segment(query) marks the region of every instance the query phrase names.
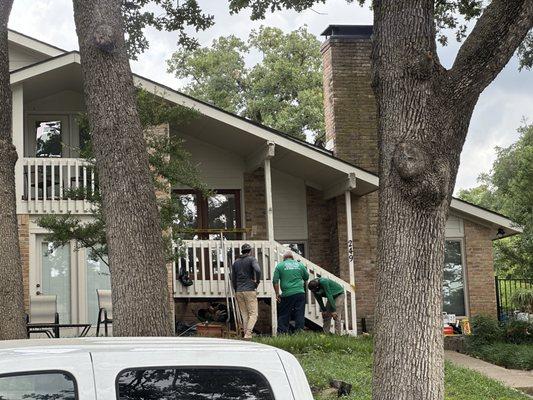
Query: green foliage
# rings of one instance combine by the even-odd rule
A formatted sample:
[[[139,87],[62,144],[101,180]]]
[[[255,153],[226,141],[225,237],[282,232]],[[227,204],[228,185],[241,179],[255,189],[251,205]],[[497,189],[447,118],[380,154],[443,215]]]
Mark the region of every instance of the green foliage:
[[[515,320],[511,320],[505,327],[505,340],[507,343],[518,344],[529,344],[533,345],[533,323],[531,322]]]
[[[435,23],[437,36],[436,38],[442,45],[446,45],[448,41],[446,30],[453,30],[457,41],[460,41],[466,37],[467,27],[467,23],[478,18],[482,13],[484,7],[491,0],[434,0],[435,16]],[[316,4],[324,4],[327,0],[229,0],[231,13],[235,13],[247,8],[251,9],[251,18],[255,20],[264,18],[267,12],[272,12],[283,9],[291,9],[297,11],[302,11],[310,8]],[[533,31],[519,48],[518,54],[520,58],[520,69],[525,68],[530,69],[533,64]],[[362,6],[367,0],[346,0],[347,3],[357,3]]]
[[[286,34],[278,28],[262,27],[258,30],[252,32],[246,42],[234,36],[222,37],[215,40],[209,48],[199,48],[194,50],[182,49],[174,53],[168,62],[169,72],[173,72],[177,77],[189,79],[190,83],[184,88],[187,93],[229,111],[287,133],[298,138],[305,139],[306,133],[311,133],[317,138],[323,138],[324,132],[322,72],[322,64],[320,50],[320,41],[304,27]],[[249,69],[245,64],[245,55],[251,51],[260,53],[261,61]]]
[[[533,137],[533,124],[524,125],[518,129],[520,136],[517,142],[506,148],[496,148],[497,158],[489,174],[481,174],[478,179],[480,185],[472,189],[458,191],[459,198],[503,214],[522,226],[524,230],[523,234],[495,242],[495,263],[498,269],[498,275],[503,277],[528,278],[533,276],[533,189]]]
[[[186,48],[195,48],[199,43],[187,33],[187,28],[191,27],[197,31],[206,29],[213,25],[213,16],[203,13],[197,1],[198,0],[186,0],[177,2],[173,0],[122,0],[122,11],[124,16],[126,35],[126,42],[129,54],[132,59],[136,59],[136,56],[146,50],[150,46],[144,35],[144,29],[148,27],[152,27],[160,31],[163,30],[177,32],[178,36],[177,44]]]
[[[153,179],[154,189],[164,193],[179,185],[189,187],[207,193],[207,189],[200,179],[196,167],[192,162],[189,153],[182,147],[182,140],[174,135],[164,136],[156,134],[149,128],[164,123],[185,124],[197,115],[194,111],[170,104],[158,97],[143,90],[139,90],[137,96],[138,109],[142,124],[146,131],[145,135]],[[45,238],[57,248],[74,240],[78,248],[85,247],[91,249],[91,258],[101,260],[107,264],[108,251],[105,230],[105,218],[102,211],[102,200],[98,191],[93,192],[89,189],[76,189],[65,193],[68,198],[83,198],[90,202],[92,207],[92,219],[83,221],[71,215],[48,215],[38,219],[36,223],[50,232]],[[159,196],[158,200],[161,222],[161,228],[164,235],[167,259],[171,260],[178,256],[173,250],[173,243],[179,243],[183,230],[179,222],[184,220],[185,210],[178,198],[171,196]],[[80,130],[86,131],[88,139],[80,153],[94,168],[94,163],[88,123],[86,115],[80,115],[79,122]]]
[[[491,317],[481,315],[477,316],[474,316],[471,321],[472,335],[467,336],[467,346],[474,346],[490,344],[503,340],[505,333],[504,329],[502,328],[497,320]]]
[[[521,288],[514,292],[511,298],[511,302],[513,306],[520,310],[520,311],[529,313],[533,313],[533,288],[529,289]]]
[[[489,362],[506,368],[526,370],[533,370],[533,344],[515,344],[509,343],[498,342],[490,344],[477,346],[469,349],[468,351],[471,355]]]
[[[371,400],[372,372],[372,338],[368,336],[362,336],[357,338],[318,334],[304,333],[292,336],[284,335],[273,338],[258,338],[260,342],[289,351],[297,357],[305,372],[310,385],[319,390],[329,387],[329,379],[338,379],[351,383],[353,387],[351,395],[343,398],[350,400]],[[445,400],[482,400],[491,399],[524,400],[528,397],[504,386],[475,372],[446,363],[445,368]],[[334,400],[337,396],[316,394],[314,399],[321,400]]]

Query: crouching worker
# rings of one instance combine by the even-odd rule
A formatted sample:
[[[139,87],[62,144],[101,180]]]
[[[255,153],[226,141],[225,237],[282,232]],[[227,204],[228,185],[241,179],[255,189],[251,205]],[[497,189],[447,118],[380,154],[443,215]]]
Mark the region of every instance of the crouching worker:
[[[337,283],[327,278],[319,278],[310,281],[308,285],[309,290],[313,293],[316,300],[319,304],[323,319],[323,329],[325,333],[330,333],[331,323],[332,318],[335,322],[335,333],[339,335],[342,333],[342,325],[341,314],[344,307],[345,296],[343,287]],[[325,306],[322,298],[327,297],[327,303]]]
[[[232,269],[231,277],[237,303],[243,321],[244,339],[251,340],[253,330],[258,318],[258,307],[257,290],[261,277],[261,270],[257,259],[251,255],[252,247],[248,244],[244,244],[241,248],[241,254],[233,264]]]

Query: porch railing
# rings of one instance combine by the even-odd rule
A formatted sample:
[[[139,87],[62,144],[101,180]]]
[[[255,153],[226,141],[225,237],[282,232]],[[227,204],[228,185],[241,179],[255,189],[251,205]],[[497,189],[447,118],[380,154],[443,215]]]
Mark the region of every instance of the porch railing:
[[[94,167],[84,159],[74,158],[23,158],[22,163],[23,186],[22,191],[22,204],[27,208],[25,212],[38,214],[53,213],[64,213],[69,212],[83,214],[91,212],[91,205],[83,193],[94,194],[97,189],[96,184]]]
[[[175,279],[174,297],[179,298],[224,298],[230,295],[230,269],[233,262],[240,253],[240,247],[245,243],[251,244],[254,256],[258,259],[262,272],[262,279],[258,288],[258,296],[262,298],[270,298],[272,306],[276,304],[272,281],[273,276],[276,265],[281,262],[283,253],[287,248],[277,242],[261,241],[208,240],[187,240],[182,243],[181,251],[183,255],[176,267],[177,275],[181,269],[187,270],[193,282],[191,286],[184,286],[179,280]],[[341,285],[345,291],[345,307],[340,313],[342,317],[344,331],[351,334],[357,334],[355,290],[350,284],[301,256],[296,257],[306,266],[312,279],[322,276],[333,280]],[[311,292],[307,290],[306,318],[319,326],[323,324],[320,309]],[[276,327],[276,307],[272,307],[272,323],[274,332]]]
[[[515,309],[511,301],[513,294],[522,289],[533,289],[533,279],[507,279],[495,277],[495,282],[497,301],[497,307],[498,319],[501,321],[506,321],[513,316]]]

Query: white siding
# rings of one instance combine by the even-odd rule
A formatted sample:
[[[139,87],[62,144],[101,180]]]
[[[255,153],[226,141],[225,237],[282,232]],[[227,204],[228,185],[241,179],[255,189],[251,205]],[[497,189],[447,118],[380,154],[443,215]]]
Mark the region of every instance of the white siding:
[[[463,220],[460,218],[454,215],[450,215],[448,218],[446,225],[446,232],[445,234],[447,238],[454,238],[463,237],[464,235],[464,231]]]
[[[306,188],[303,180],[282,172],[272,169],[272,176],[273,209],[274,213],[274,231],[275,239],[279,241],[298,240],[307,240],[308,236],[307,223],[306,194]]]
[[[198,140],[190,136],[179,134],[185,140],[184,145],[185,149],[191,154],[193,160],[198,166],[201,179],[212,189],[243,189],[244,161],[242,157],[207,143]]]
[[[8,48],[9,54],[9,69],[10,71],[25,67],[34,63],[44,60],[49,57],[33,52],[29,51],[19,46],[10,43]]]

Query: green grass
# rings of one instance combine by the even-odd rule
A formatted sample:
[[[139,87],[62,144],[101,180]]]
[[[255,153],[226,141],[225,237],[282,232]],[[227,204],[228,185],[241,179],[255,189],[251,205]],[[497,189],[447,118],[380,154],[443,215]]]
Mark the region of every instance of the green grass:
[[[482,345],[468,346],[467,351],[472,356],[485,360],[485,361],[511,369],[529,370],[533,370],[533,344],[515,344],[509,343],[497,342],[495,343]]]
[[[320,388],[328,388],[330,379],[338,379],[343,380],[353,385],[352,394],[345,399],[371,400],[372,362],[372,339],[368,337],[352,338],[348,337],[328,336],[321,334],[302,334],[300,335],[257,339],[262,343],[281,348],[294,354],[300,362],[308,378],[310,385]],[[446,400],[528,400],[527,396],[521,394],[475,372],[452,365],[447,363],[445,369]],[[317,396],[316,400],[332,400],[337,397],[329,397]]]

